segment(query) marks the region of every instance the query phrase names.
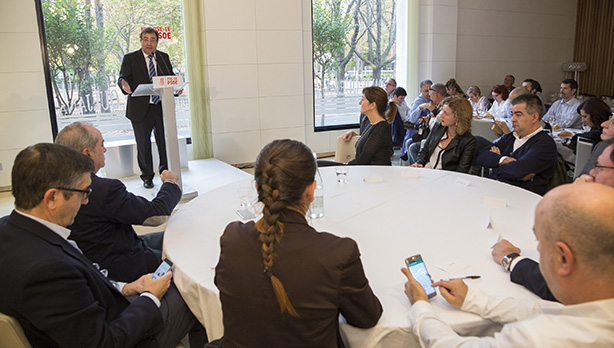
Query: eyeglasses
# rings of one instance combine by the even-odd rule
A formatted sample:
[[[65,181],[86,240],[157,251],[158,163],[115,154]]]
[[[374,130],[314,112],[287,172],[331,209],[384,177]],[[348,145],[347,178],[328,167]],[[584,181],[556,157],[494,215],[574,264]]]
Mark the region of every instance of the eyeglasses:
[[[614,169],[614,166],[607,166],[599,165],[598,162],[595,162],[594,167],[596,169]]]
[[[58,187],[55,189],[66,191],[83,193],[85,196],[85,198],[89,198],[92,192],[92,188],[91,187],[87,187],[85,190],[66,188]]]

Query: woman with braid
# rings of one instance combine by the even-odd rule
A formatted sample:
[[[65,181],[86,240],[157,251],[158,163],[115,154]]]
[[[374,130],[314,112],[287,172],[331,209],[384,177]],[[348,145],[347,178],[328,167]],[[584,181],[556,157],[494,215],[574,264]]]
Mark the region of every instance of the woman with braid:
[[[228,225],[220,240],[221,251],[215,277],[223,310],[224,338],[218,344],[222,347],[343,347],[339,332],[339,314],[343,315],[349,324],[362,328],[369,328],[376,324],[382,312],[381,304],[372,291],[364,273],[357,244],[354,240],[314,230],[307,222],[305,216],[314,197],[316,164],[310,149],[301,142],[290,140],[276,140],[264,147],[256,160],[255,177],[259,201],[264,204],[263,217],[255,223],[234,222]]]

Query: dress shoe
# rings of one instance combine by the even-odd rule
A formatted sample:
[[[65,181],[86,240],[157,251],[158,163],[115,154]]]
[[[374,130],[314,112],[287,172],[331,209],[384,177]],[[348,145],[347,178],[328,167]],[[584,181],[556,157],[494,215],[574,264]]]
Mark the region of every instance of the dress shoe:
[[[145,188],[149,189],[154,187],[154,184],[152,180],[150,179],[146,180],[144,180],[143,185]]]

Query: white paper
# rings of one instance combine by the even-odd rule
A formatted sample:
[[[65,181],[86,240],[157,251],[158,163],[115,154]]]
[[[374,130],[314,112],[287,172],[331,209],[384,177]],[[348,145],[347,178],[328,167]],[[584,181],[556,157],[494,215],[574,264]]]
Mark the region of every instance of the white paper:
[[[460,271],[469,268],[470,265],[467,263],[459,261],[454,261],[444,265],[436,267],[447,273],[453,275],[460,274]]]
[[[406,170],[408,171],[403,171],[401,172],[401,176],[404,178],[419,178],[419,173],[418,171],[414,171]]]
[[[506,200],[502,198],[492,197],[485,196],[483,200],[484,205],[488,205],[500,207],[506,207]]]
[[[383,178],[380,176],[368,176],[370,177],[366,177],[362,180],[367,183],[376,183],[383,182]]]
[[[491,248],[494,248],[496,244],[500,242],[500,241],[504,239],[502,235],[499,233],[498,235],[493,241]]]

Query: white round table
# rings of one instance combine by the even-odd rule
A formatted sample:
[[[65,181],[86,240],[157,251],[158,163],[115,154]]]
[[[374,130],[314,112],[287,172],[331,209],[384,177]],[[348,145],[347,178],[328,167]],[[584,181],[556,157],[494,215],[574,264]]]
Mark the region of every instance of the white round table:
[[[524,254],[537,260],[536,241],[532,231],[535,208],[541,197],[528,191],[489,179],[445,171],[403,167],[349,166],[348,183],[336,183],[335,167],[319,168],[324,184],[324,218],[310,220],[315,229],[353,238],[358,244],[367,278],[383,306],[383,314],[377,325],[370,329],[358,329],[344,323],[342,318],[341,333],[348,347],[419,347],[418,341],[412,332],[408,316],[410,304],[403,291],[405,277],[400,271],[406,257],[421,254],[433,279],[480,275],[481,279],[466,281],[468,285],[477,287],[491,295],[536,298],[532,293],[520,286],[510,282],[508,273],[493,261],[490,252],[499,235],[523,249]],[[219,238],[229,222],[239,220],[236,210],[240,207],[236,188],[253,185],[253,179],[245,179],[205,193],[184,206],[172,217],[166,229],[164,246],[166,255],[175,263],[174,280],[191,310],[205,327],[211,340],[223,336],[222,315],[218,292],[213,282],[214,272],[219,256]],[[438,314],[461,335],[488,335],[498,330],[499,326],[476,315],[455,310],[439,295],[430,301]],[[365,182],[365,176],[380,182]]]

